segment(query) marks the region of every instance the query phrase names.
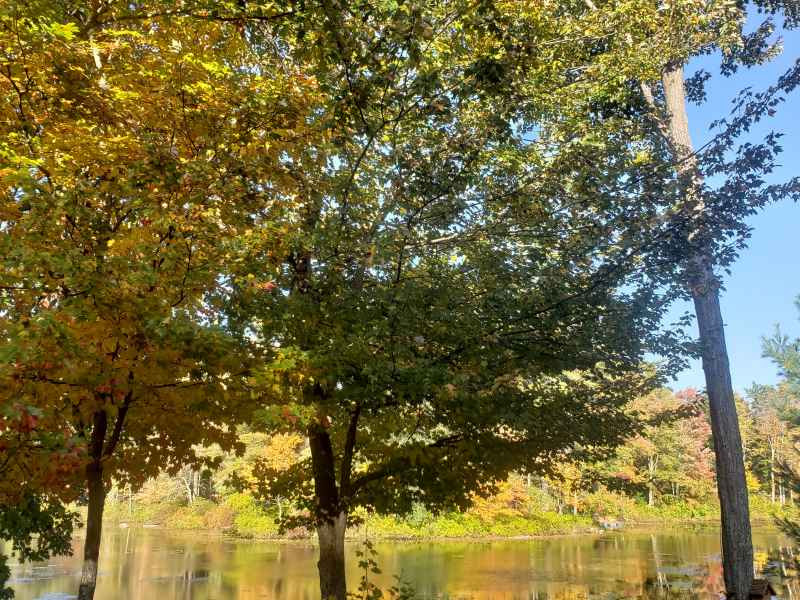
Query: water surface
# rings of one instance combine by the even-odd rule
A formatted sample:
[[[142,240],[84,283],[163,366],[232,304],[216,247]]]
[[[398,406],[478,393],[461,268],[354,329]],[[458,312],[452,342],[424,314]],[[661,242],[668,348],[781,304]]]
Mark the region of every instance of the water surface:
[[[694,530],[675,526],[668,529],[521,540],[486,541],[384,542],[374,544],[383,573],[373,580],[384,588],[394,584],[393,574],[399,574],[417,590],[420,597],[482,600],[671,597],[718,598],[722,585],[718,531],[711,529]],[[108,530],[102,547],[96,600],[310,600],[318,598],[316,574],[316,549],[309,543],[253,542],[162,530]],[[81,540],[75,540],[75,556],[54,559],[47,563],[12,567],[12,585],[19,600],[67,600],[78,588]],[[754,537],[758,564],[779,575],[780,567],[773,559],[781,554],[788,559],[788,540],[776,531],[758,530]],[[348,544],[348,576],[352,585],[360,578],[355,552],[359,544]],[[796,597],[799,588],[790,583],[781,590],[786,598]]]

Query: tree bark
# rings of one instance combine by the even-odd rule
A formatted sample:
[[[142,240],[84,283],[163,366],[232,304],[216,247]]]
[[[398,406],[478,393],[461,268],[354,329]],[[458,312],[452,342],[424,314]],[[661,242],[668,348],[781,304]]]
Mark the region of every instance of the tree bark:
[[[344,539],[347,515],[342,511],[339,515],[328,521],[318,524],[317,529],[320,556],[318,563],[318,568],[320,580],[320,590],[322,600],[345,600],[347,595],[346,590],[346,577],[344,553]]]
[[[648,459],[648,506],[654,506],[655,490],[655,486],[654,482],[657,469],[658,455],[652,456]]]
[[[347,594],[345,565],[344,560],[344,535],[346,527],[346,512],[341,505],[336,479],[335,459],[329,434],[321,424],[316,423],[309,426],[308,435],[312,461],[312,468],[314,476],[317,511],[316,515],[320,557],[318,563],[321,600],[346,600]]]
[[[688,262],[688,277],[697,317],[702,354],[702,361],[710,407],[711,423],[716,459],[718,493],[721,505],[723,566],[726,589],[729,596],[738,600],[746,600],[749,596],[753,575],[753,553],[748,499],[741,437],[734,399],[719,298],[719,282],[713,270],[713,261],[710,250],[703,240],[706,233],[703,226],[705,208],[702,195],[702,181],[689,132],[682,65],[674,64],[666,69],[662,76],[667,114],[667,132],[685,197],[685,208],[695,225],[686,242],[697,249]]]
[[[93,600],[96,587],[98,564],[102,527],[102,521],[106,492],[103,476],[102,452],[107,430],[107,415],[105,411],[98,411],[93,417],[93,423],[92,434],[89,446],[89,454],[92,461],[87,464],[85,472],[88,495],[88,507],[86,525],[86,536],[84,546],[84,558],[77,600]]]
[[[771,503],[775,504],[776,498],[775,471],[774,467],[775,465],[775,450],[774,445],[770,444],[771,448],[770,469]]]

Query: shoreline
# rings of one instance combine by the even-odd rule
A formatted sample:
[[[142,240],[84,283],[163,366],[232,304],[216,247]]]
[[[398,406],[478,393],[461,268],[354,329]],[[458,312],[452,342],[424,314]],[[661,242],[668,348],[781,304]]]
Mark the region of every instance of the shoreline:
[[[366,539],[373,543],[390,542],[410,543],[487,542],[528,541],[559,538],[600,536],[610,534],[640,533],[662,528],[668,525],[680,525],[685,528],[698,529],[720,529],[720,523],[713,519],[691,520],[679,520],[641,521],[633,522],[620,529],[605,529],[598,527],[592,527],[570,531],[511,536],[495,535],[464,535],[460,536],[422,535],[417,536],[376,533],[372,533],[365,536],[361,530],[354,528],[354,534],[346,536],[345,542],[349,544],[362,543]],[[316,534],[303,537],[294,537],[275,535],[250,535],[217,529],[198,529],[178,528],[155,524],[134,524],[106,522],[103,527],[116,533],[127,531],[154,531],[181,536],[190,536],[229,540],[239,542],[271,542],[292,545],[304,545],[317,546]],[[772,530],[779,530],[769,518],[758,518],[751,521],[753,528]],[[81,540],[86,532],[82,529],[77,532],[75,538]]]

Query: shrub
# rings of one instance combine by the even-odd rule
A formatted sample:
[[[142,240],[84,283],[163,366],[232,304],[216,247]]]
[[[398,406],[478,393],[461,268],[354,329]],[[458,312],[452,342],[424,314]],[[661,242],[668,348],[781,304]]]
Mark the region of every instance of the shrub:
[[[226,505],[236,514],[233,518],[233,526],[238,534],[248,537],[277,536],[278,530],[275,515],[270,511],[265,510],[253,497],[246,493],[237,493],[226,498]]]

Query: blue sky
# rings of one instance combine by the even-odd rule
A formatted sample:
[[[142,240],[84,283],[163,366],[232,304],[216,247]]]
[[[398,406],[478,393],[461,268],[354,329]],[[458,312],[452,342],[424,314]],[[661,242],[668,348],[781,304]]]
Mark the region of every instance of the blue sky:
[[[800,291],[800,204],[786,201],[768,207],[748,221],[754,230],[748,247],[733,266],[732,274],[724,279],[725,290],[721,298],[734,389],[742,394],[753,383],[776,383],[780,377],[770,360],[761,357],[761,338],[773,331],[776,323],[780,323],[783,331],[794,337],[800,335],[800,317],[794,303]],[[704,68],[714,76],[707,84],[708,102],[699,107],[691,105],[690,112],[693,140],[697,148],[713,136],[708,127],[712,121],[730,112],[731,101],[740,89],[751,85],[756,91],[768,87],[800,57],[800,31],[780,31],[784,41],[784,52],[771,63],[747,70],[742,70],[734,77],[726,78],[719,75],[718,58],[706,57],[693,61],[686,70],[688,76],[699,68]],[[780,158],[781,168],[771,176],[770,181],[781,181],[800,174],[800,90],[796,90],[780,108],[778,113],[753,130],[747,139],[757,141],[770,130],[784,132],[782,143],[784,151]],[[705,388],[701,364],[697,361],[670,386],[676,389],[688,387]],[[679,314],[692,306],[675,306],[673,314]]]

